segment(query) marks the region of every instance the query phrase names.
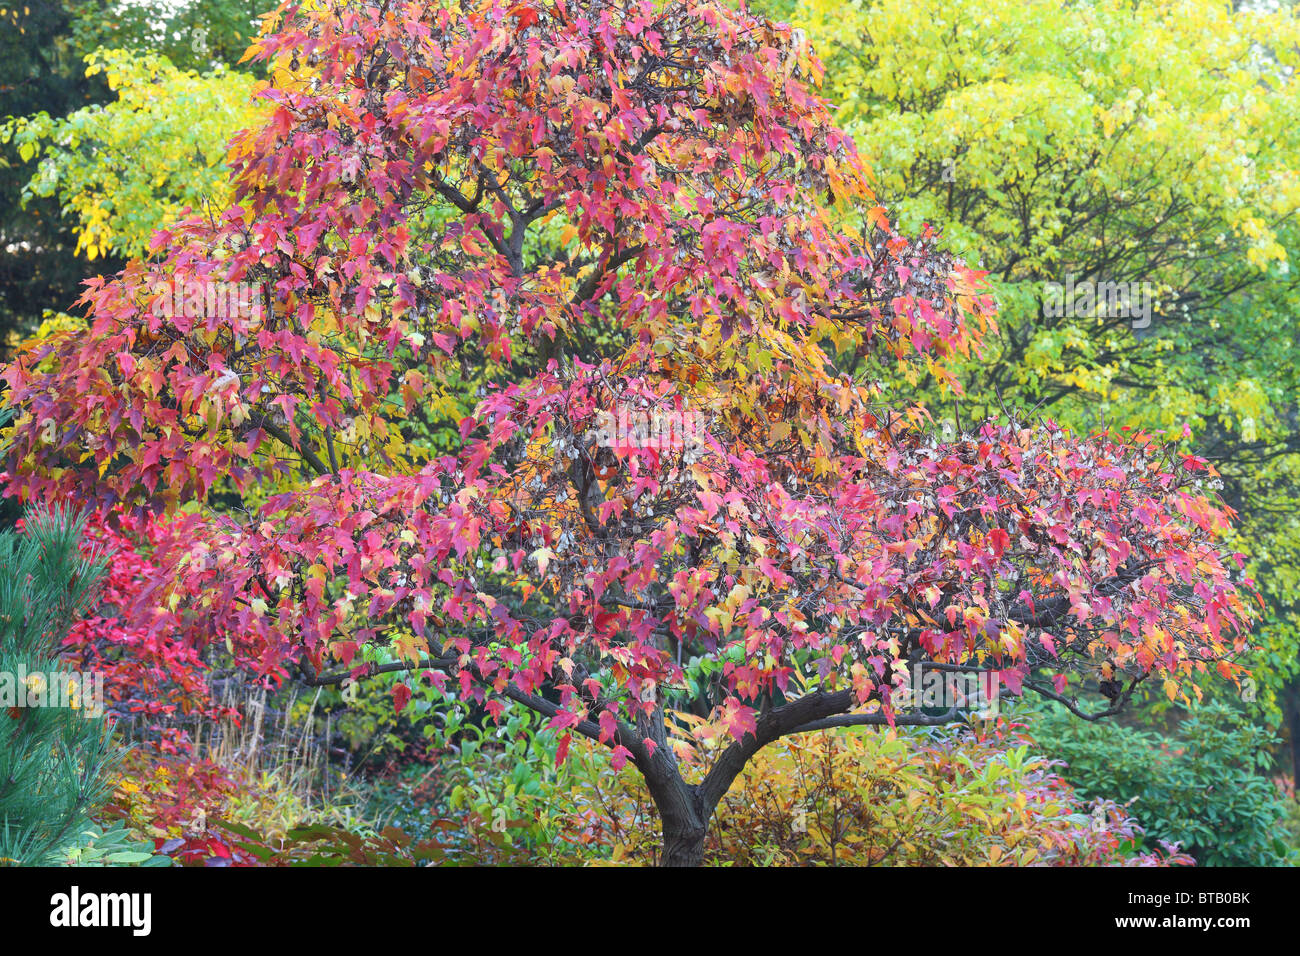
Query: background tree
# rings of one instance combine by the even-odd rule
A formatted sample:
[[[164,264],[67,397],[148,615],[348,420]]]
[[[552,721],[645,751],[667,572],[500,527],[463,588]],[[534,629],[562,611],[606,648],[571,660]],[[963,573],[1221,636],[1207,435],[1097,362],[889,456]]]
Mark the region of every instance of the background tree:
[[[1300,204],[1300,96],[1295,75],[1300,27],[1292,6],[1226,5],[1207,1],[1069,3],[960,0],[922,18],[904,1],[860,0],[851,4],[765,0],[759,6],[791,18],[828,62],[826,91],[847,131],[876,158],[881,195],[906,230],[926,221],[943,227],[945,247],[981,263],[1000,302],[999,333],[988,339],[979,361],[954,365],[968,408],[997,408],[1003,399],[1040,408],[1081,431],[1107,424],[1180,432],[1222,471],[1224,500],[1243,517],[1237,538],[1269,607],[1251,659],[1259,710],[1287,716],[1293,752],[1300,756],[1300,693],[1295,682],[1300,644],[1300,537],[1295,492],[1300,446],[1297,276],[1292,269]],[[1149,324],[1123,313],[1063,315],[1048,307],[1047,285],[1069,279],[1147,283],[1153,294]],[[920,394],[937,414],[953,405],[941,383],[892,378],[904,394]]]
[[[52,304],[70,305],[80,292],[80,281],[88,272],[84,259],[73,254],[76,243],[69,224],[62,220],[58,203],[49,198],[23,205],[19,198],[31,175],[14,144],[0,145],[0,291],[0,348],[7,350],[12,335],[29,333]],[[0,119],[44,110],[58,116],[107,99],[109,90],[100,78],[86,78],[79,53],[69,40],[71,21],[65,8],[56,3],[7,5],[0,21]],[[104,263],[109,272],[121,268],[123,260]]]
[[[72,17],[71,32],[76,46],[87,53],[99,49],[121,49],[137,55],[152,54],[164,57],[179,70],[205,73],[219,65],[233,66],[239,62],[259,30],[262,14],[276,6],[268,0],[207,0],[177,3],[163,0],[64,0]]]
[[[201,174],[193,184],[176,184],[176,170],[162,169],[167,163],[193,166],[196,153],[210,163],[238,122],[225,129],[226,136],[205,138],[222,120],[215,96],[229,114],[232,90],[243,100],[249,80],[220,71],[236,64],[257,32],[260,1],[211,0],[201,3],[116,3],[97,0],[54,0],[50,2],[8,5],[0,16],[0,121],[35,117],[34,135],[14,141],[0,135],[0,306],[0,351],[34,331],[49,312],[65,311],[81,292],[81,280],[101,269],[112,274],[125,263],[119,247],[98,242],[107,218],[143,187],[169,200],[188,199],[207,178]],[[56,146],[38,167],[37,133],[54,137]],[[126,51],[92,65],[88,72],[85,58],[102,50]],[[167,203],[139,202],[154,212],[167,209]],[[137,235],[147,238],[157,221],[145,224]],[[121,101],[101,112],[114,90]],[[188,74],[207,74],[206,87]],[[63,218],[69,206],[79,215]],[[131,215],[116,225],[130,227]],[[108,257],[91,263],[94,252]]]
[[[1245,641],[1241,580],[1220,548],[1228,517],[1205,484],[1214,471],[1142,434],[1074,436],[1053,423],[991,417],[936,440],[921,409],[892,409],[857,361],[910,363],[955,385],[945,364],[977,347],[993,316],[977,278],[925,234],[911,242],[892,231],[857,155],[815,91],[821,65],[784,27],[712,4],[526,3],[453,10],[420,4],[287,6],[257,55],[274,66],[267,122],[235,139],[231,207],[159,233],[160,261],[138,262],[87,292],[91,331],[26,349],[5,372],[19,410],[12,467],[23,494],[186,513],[192,532],[165,556],[152,624],[219,636],[263,672],[305,666],[316,683],[411,670],[500,714],[505,698],[541,712],[553,729],[594,738],[643,774],[663,822],[665,863],[700,863],[711,812],[755,751],[780,737],[836,726],[949,721],[894,707],[911,665],[995,671],[1011,695],[1032,690],[1091,720],[1117,713],[1148,678],[1174,698],[1206,669],[1232,678]],[[527,356],[519,380],[487,386],[455,452],[425,462],[408,456],[401,423],[449,369],[513,363]],[[717,664],[701,702],[718,745],[706,765],[684,768],[664,712],[689,700],[691,659]],[[692,441],[600,432],[618,410],[674,421],[700,415]],[[246,501],[220,512],[203,505],[225,481]],[[363,647],[388,647],[391,664],[357,663]],[[252,305],[218,293],[252,282]]]
[[[23,204],[37,197],[58,196],[77,233],[76,251],[92,262],[99,256],[145,256],[155,230],[174,221],[187,208],[202,210],[209,201],[224,205],[227,174],[223,168],[227,144],[236,131],[253,123],[257,113],[249,101],[255,81],[249,76],[220,69],[204,75],[179,70],[167,59],[150,54],[134,56],[119,50],[98,50],[87,57],[87,75],[105,74],[118,99],[111,103],[84,108],[57,120],[44,112],[11,120],[0,127],[0,140],[12,140],[23,159],[41,158],[37,171],[22,191]]]

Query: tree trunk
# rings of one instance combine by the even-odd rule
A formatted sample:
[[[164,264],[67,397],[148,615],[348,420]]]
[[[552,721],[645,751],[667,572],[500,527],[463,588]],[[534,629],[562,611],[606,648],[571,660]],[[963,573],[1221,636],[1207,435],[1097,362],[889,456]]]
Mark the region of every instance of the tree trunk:
[[[670,821],[665,818],[663,824],[663,844],[660,865],[672,867],[694,867],[702,865],[707,824],[701,821],[688,822],[678,821]]]
[[[658,743],[652,754],[639,765],[661,820],[663,839],[660,866],[699,866],[703,863],[704,844],[711,807],[706,811],[704,798],[699,786],[686,783],[680,773],[672,746],[668,743],[662,709],[657,707],[653,713],[639,717],[639,728],[645,737]]]
[[[1292,758],[1292,777],[1295,799],[1300,803],[1300,687],[1293,682],[1283,697],[1285,714],[1290,740],[1290,746]]]
[[[708,816],[698,787],[685,783],[679,776],[674,779],[647,780],[661,820],[663,840],[660,862],[661,866],[699,866],[703,863],[704,844],[707,831]]]

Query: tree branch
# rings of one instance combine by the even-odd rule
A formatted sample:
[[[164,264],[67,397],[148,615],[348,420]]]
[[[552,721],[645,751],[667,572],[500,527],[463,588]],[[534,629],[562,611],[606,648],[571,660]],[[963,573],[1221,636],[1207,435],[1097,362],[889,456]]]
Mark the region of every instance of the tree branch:
[[[304,461],[319,475],[332,474],[331,470],[312,449],[304,444],[300,447],[295,445],[288,432],[284,429],[268,420],[264,420],[258,426],[270,435],[301,455]]]

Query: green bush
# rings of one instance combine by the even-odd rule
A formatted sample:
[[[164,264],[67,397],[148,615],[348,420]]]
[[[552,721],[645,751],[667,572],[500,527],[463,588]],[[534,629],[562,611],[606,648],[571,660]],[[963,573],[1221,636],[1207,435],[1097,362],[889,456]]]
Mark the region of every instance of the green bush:
[[[1179,865],[1191,860],[1153,841],[1143,850],[1141,832],[1126,809],[1107,799],[1083,801],[1018,734],[995,741],[957,730],[936,728],[913,731],[847,731],[790,738],[761,750],[726,795],[709,833],[705,861],[715,865]],[[375,782],[368,814],[374,829],[415,841],[439,863],[653,864],[661,845],[660,825],[644,783],[631,770],[613,771],[604,748],[576,738],[563,765],[555,766],[557,738],[534,713],[507,706],[499,724],[478,725],[464,721],[465,705],[450,700],[438,708],[429,738],[443,756],[430,766],[409,765]],[[674,714],[674,742],[692,780],[704,772],[714,745],[694,736],[705,729],[697,716]]]
[[[1206,706],[1182,720],[1175,735],[1167,736],[1107,722],[1091,723],[1077,720],[1061,710],[1049,711],[1030,723],[1033,735],[1048,754],[1068,764],[1062,775],[1084,796],[1133,801],[1132,811],[1146,832],[1146,839],[1176,842],[1201,865],[1220,866],[1284,865],[1295,860],[1295,852],[1287,847],[1283,831],[1286,806],[1272,780],[1264,773],[1273,762],[1267,748],[1275,742],[1272,733],[1224,706]]]
[[[436,759],[430,764],[413,763],[373,781],[368,815],[377,831],[391,827],[418,840],[432,839],[439,845],[439,863],[576,865],[608,858],[625,822],[603,801],[613,796],[607,751],[582,739],[575,739],[564,763],[556,764],[560,734],[544,727],[545,719],[524,708],[507,706],[499,721],[474,721],[468,704],[430,692],[431,704],[421,733]]]

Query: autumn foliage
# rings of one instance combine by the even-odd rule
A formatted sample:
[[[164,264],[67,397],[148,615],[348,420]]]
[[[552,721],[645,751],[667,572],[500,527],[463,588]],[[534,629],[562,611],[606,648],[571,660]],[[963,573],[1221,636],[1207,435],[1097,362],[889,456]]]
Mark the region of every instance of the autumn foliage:
[[[238,135],[231,148],[234,202],[155,236],[154,256],[87,290],[88,330],[21,353],[5,373],[18,409],[11,466],[23,493],[175,515],[171,547],[161,549],[148,626],[236,642],[241,661],[334,682],[381,669],[364,651],[386,647],[386,670],[410,669],[499,711],[504,697],[543,712],[552,728],[597,739],[643,773],[664,821],[667,862],[699,862],[707,818],[754,752],[785,734],[840,724],[925,722],[890,703],[920,660],[996,670],[1007,693],[1039,692],[1089,716],[1117,712],[1142,680],[1157,679],[1175,697],[1185,676],[1211,667],[1232,678],[1246,623],[1239,575],[1216,543],[1231,516],[1205,484],[1213,471],[1145,434],[1074,436],[1053,423],[1003,416],[937,439],[923,409],[892,409],[869,372],[883,362],[913,362],[945,381],[944,360],[976,350],[994,315],[977,274],[937,251],[931,234],[912,241],[893,233],[853,143],[831,123],[814,53],[786,28],[711,3],[523,2],[440,7],[421,3],[285,5],[255,54],[272,65],[267,124]],[[663,707],[684,693],[684,662],[695,656],[725,663],[706,703],[714,726],[733,740],[701,782],[686,783],[664,729]],[[431,459],[407,444],[402,425],[453,368],[484,368],[494,382],[460,426],[461,451]],[[620,407],[658,416],[701,415],[700,442],[595,444],[598,421]],[[253,283],[256,304],[201,294],[177,311],[175,290]],[[1112,690],[1092,713],[1079,698],[1100,685]]]
[[[83,551],[106,554],[107,570],[96,608],[71,627],[61,646],[63,661],[72,668],[104,674],[105,704],[115,719],[133,725],[136,735],[164,753],[187,752],[192,740],[187,728],[200,720],[239,719],[237,715],[213,702],[202,645],[195,645],[173,629],[143,626],[132,614],[141,590],[156,582],[158,572],[149,553],[168,539],[168,524],[147,517],[123,518],[111,528],[105,515],[91,515],[83,534]]]

